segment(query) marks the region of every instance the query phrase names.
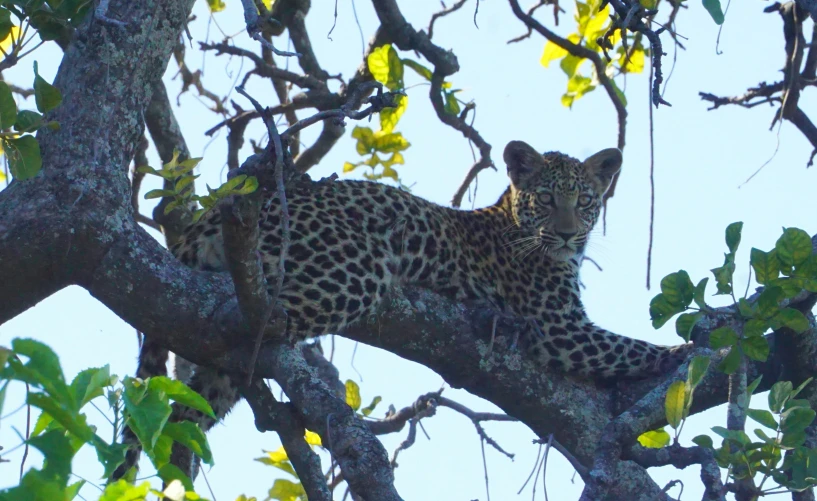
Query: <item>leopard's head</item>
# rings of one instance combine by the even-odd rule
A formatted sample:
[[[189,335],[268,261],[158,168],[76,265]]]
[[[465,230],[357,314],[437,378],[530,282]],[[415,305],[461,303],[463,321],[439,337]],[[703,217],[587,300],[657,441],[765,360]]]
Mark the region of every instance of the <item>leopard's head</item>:
[[[563,261],[583,254],[589,234],[598,219],[602,206],[603,196],[621,166],[623,154],[616,148],[605,149],[591,156],[583,162],[559,152],[539,153],[526,143],[512,140],[503,151],[511,183],[510,190],[513,216],[523,239],[531,244],[538,243],[545,253],[553,259]]]

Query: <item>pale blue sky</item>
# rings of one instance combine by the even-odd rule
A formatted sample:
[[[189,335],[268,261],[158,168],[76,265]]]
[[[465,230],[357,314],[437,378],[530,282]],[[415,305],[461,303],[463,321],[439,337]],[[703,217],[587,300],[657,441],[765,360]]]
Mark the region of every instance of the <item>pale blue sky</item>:
[[[696,282],[722,263],[724,227],[733,221],[744,220],[743,243],[738,253],[736,284],[746,284],[749,247],[772,248],[783,226],[798,226],[814,234],[817,201],[812,192],[816,172],[804,168],[812,148],[792,125],[783,124],[778,155],[754,180],[739,189],[740,184],[774,154],[779,136],[767,129],[774,111],[768,107],[707,111],[697,91],[735,95],[760,82],[778,79],[784,56],[779,16],[762,14],[763,2],[734,2],[727,16],[718,57],[714,48],[718,29],[695,0],[678,16],[680,33],[688,38],[686,52],[680,52],[665,98],[674,105],[655,111],[656,224],[652,282],[683,267]],[[508,141],[521,138],[543,151],[554,149],[582,158],[617,143],[615,111],[603,91],[592,92],[568,110],[558,102],[567,81],[558,66],[545,69],[538,63],[545,41],[537,36],[509,47],[504,42],[524,32],[504,1],[481,1],[477,30],[472,23],[474,2],[436,24],[434,42],[457,52],[462,70],[451,78],[462,99],[477,101],[476,126],[493,148],[498,171],[481,174],[475,207],[492,204],[508,184],[500,154]],[[623,174],[609,207],[607,236],[597,231],[587,253],[605,269],[584,268],[585,302],[590,318],[611,331],[661,344],[677,344],[672,323],[656,333],[649,324],[648,302],[656,292],[644,290],[649,213],[649,164],[648,87],[646,74],[629,77],[626,88],[630,112]],[[83,291],[75,287],[60,292],[0,328],[0,344],[7,345],[14,336],[41,339],[57,350],[68,378],[83,368],[110,363],[114,374],[133,374],[137,352],[135,331]],[[395,482],[404,499],[486,500],[479,440],[467,418],[442,408],[436,417],[423,421],[432,441],[420,434],[414,446],[401,454]],[[409,88],[410,105],[399,126],[412,144],[398,172],[417,195],[446,205],[472,163],[469,146],[459,133],[438,123],[428,101],[426,84]],[[231,500],[241,493],[264,498],[278,472],[251,459],[281,445],[274,434],[258,434],[248,407],[243,403],[209,435],[217,466],[205,472],[218,500]],[[424,367],[376,349],[359,345],[352,368],[353,344],[339,339],[335,359],[343,377],[360,382],[365,403],[378,394],[385,400],[374,414],[381,417],[390,403],[399,408],[444,384],[440,377]],[[327,72],[350,77],[361,60],[361,44],[349,0],[340,0],[337,25],[330,40],[325,37],[333,22],[331,1],[314,2],[308,21],[316,54]],[[486,447],[492,500],[512,499],[532,468],[537,451],[533,433],[522,424],[487,423],[487,432],[517,458],[513,462]],[[226,161],[225,130],[212,143],[202,133],[220,120],[190,93],[183,95],[177,115],[193,155],[202,157],[201,178],[213,186],[223,179]],[[188,51],[187,61],[193,70],[205,65],[205,86],[222,94],[252,63]],[[553,451],[546,475],[550,500],[578,499],[582,486],[569,464]],[[310,174],[318,178],[340,171],[344,161],[356,161],[354,143],[347,135]],[[671,468],[652,470],[659,485],[680,477],[686,486],[682,500],[701,498],[697,467],[678,472]],[[721,407],[693,418],[684,430],[683,442],[726,420]],[[209,25],[204,2],[198,2],[191,30],[196,41],[223,38],[215,24]],[[418,28],[426,26],[439,1],[401,2],[404,14]],[[228,9],[214,18],[228,35],[240,32],[243,21],[238,0],[227,0]],[[24,430],[24,410],[1,422],[0,443],[8,449],[19,443],[15,430]],[[101,474],[92,450],[82,450],[74,463],[75,472],[93,481]],[[61,55],[51,46],[35,52],[42,76],[53,78]],[[20,448],[0,464],[0,487],[14,485],[22,452]],[[370,3],[357,0],[357,10],[366,40],[378,24]],[[448,389],[445,394],[477,410],[497,410],[494,406],[463,391]],[[276,102],[269,83],[254,79],[247,89],[264,104]],[[10,80],[23,84],[31,82],[31,55],[7,75]],[[20,388],[11,388],[3,413],[16,409],[25,397]],[[172,101],[180,87],[173,62],[165,75]],[[109,424],[91,407],[88,416],[109,438]],[[402,433],[382,437],[389,453],[406,437]],[[557,31],[565,35],[573,28],[571,4]],[[670,71],[673,50],[667,35],[662,36],[666,46],[665,75]],[[815,103],[808,90],[800,101],[807,113]],[[552,27],[551,13],[542,8],[539,18]],[[86,485],[81,494],[95,500],[96,489]],[[247,136],[262,139],[262,129],[254,127]],[[196,490],[209,496],[201,475]],[[406,85],[422,82],[408,71]],[[40,459],[35,451],[26,464],[35,466]],[[315,127],[305,134],[308,143],[319,131]],[[232,97],[245,108],[249,105],[234,92]],[[150,150],[151,165],[158,166],[156,153]],[[243,34],[236,42],[251,48]],[[143,191],[157,187],[146,181]],[[530,485],[521,498],[530,497]]]

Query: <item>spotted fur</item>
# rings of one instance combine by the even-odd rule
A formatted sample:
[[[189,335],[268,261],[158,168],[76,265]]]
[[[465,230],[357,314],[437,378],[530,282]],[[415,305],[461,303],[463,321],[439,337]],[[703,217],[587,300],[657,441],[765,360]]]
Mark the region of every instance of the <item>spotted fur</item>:
[[[459,300],[482,300],[501,313],[529,319],[529,327],[522,335],[533,359],[543,365],[583,375],[639,377],[659,373],[679,364],[688,352],[687,346],[663,347],[614,334],[590,323],[579,298],[579,269],[589,234],[599,216],[604,194],[621,165],[621,153],[615,149],[604,150],[582,162],[558,152],[540,154],[524,142],[514,141],[503,152],[512,184],[494,205],[480,210],[464,211],[442,207],[395,188],[370,182],[346,181],[297,184],[288,190],[291,236],[284,282],[279,298],[288,315],[287,333],[295,340],[336,332],[355,320],[372,314],[393,285],[410,283],[425,286]],[[184,264],[197,269],[226,270],[221,238],[221,217],[217,208],[189,228],[172,251]],[[281,217],[277,198],[272,198],[261,214],[260,253],[268,284],[275,284],[281,240]],[[197,368],[189,384],[209,400],[220,420],[240,398],[229,377],[211,369]],[[147,343],[141,356],[140,375],[147,376],[141,368],[163,366],[167,353]],[[194,419],[206,430],[216,422],[190,409],[178,408],[173,419]],[[184,471],[192,472],[190,460],[174,455]]]

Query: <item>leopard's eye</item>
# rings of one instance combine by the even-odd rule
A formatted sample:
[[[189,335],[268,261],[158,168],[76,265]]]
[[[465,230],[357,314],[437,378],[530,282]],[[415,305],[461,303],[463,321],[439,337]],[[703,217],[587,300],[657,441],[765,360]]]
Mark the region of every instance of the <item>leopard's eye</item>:
[[[545,205],[551,205],[553,202],[553,198],[551,194],[549,193],[540,193],[539,192],[538,197],[539,202]]]
[[[580,196],[579,196],[577,205],[580,207],[586,207],[590,205],[591,205],[593,198],[589,195],[582,195]]]

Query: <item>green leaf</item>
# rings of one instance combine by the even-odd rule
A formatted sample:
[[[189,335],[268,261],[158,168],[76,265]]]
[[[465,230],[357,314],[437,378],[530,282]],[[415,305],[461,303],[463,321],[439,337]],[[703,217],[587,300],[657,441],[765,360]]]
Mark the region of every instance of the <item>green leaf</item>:
[[[783,308],[777,315],[771,319],[771,327],[776,330],[782,327],[786,327],[794,331],[799,334],[803,333],[809,329],[809,322],[805,316],[798,310],[791,308]]]
[[[346,402],[352,409],[356,411],[360,408],[361,404],[360,388],[355,382],[351,380],[347,380],[345,383],[346,393]]]
[[[670,434],[663,429],[658,429],[646,432],[639,436],[637,440],[643,446],[649,448],[663,448],[670,444]]]
[[[41,113],[45,113],[52,110],[61,104],[62,98],[61,92],[55,87],[44,80],[38,73],[37,63],[35,60],[34,65],[35,80],[34,81],[34,90],[36,106]]]
[[[777,430],[777,422],[771,412],[765,410],[749,409],[745,412],[747,412],[747,416],[751,418],[761,424],[773,430]]]
[[[769,354],[769,345],[765,337],[759,336],[761,337],[754,337],[746,338],[741,341],[741,346],[743,351],[746,356],[753,360],[764,362],[766,360]]]
[[[240,185],[247,179],[247,175],[242,174],[234,177],[230,179],[219,187],[216,192],[221,194],[229,192],[236,188]]]
[[[713,349],[718,349],[735,345],[737,341],[738,337],[734,330],[730,327],[721,327],[710,333],[710,347]]]
[[[693,299],[697,306],[702,310],[707,308],[705,301],[705,292],[706,286],[708,282],[708,277],[701,279],[696,286],[693,295]]]
[[[162,479],[164,484],[169,484],[173,480],[178,480],[183,484],[186,491],[194,491],[194,487],[190,478],[176,466],[172,464],[166,464],[157,471],[158,476]]]
[[[377,395],[367,407],[361,409],[360,412],[365,416],[369,416],[373,411],[378,404],[382,401],[382,397],[378,396]]]
[[[676,333],[687,342],[689,342],[692,331],[695,325],[700,319],[702,316],[702,312],[697,312],[695,313],[682,313],[676,320]]]
[[[712,431],[727,440],[734,442],[739,445],[744,446],[752,442],[743,430],[729,430],[720,426],[716,426],[712,427]]]
[[[765,333],[768,328],[768,324],[766,321],[759,319],[749,319],[744,325],[743,333],[745,337],[754,337],[761,336]]]
[[[668,389],[665,401],[665,409],[667,421],[673,429],[678,429],[684,417],[684,407],[686,395],[685,385],[685,381],[675,381]]]
[[[211,452],[204,433],[199,426],[190,421],[185,421],[181,422],[171,422],[166,424],[164,428],[163,433],[186,447],[192,451],[206,463],[212,466],[214,464]]]
[[[85,480],[80,480],[68,486],[65,491],[65,501],[71,501],[76,498],[82,488],[86,482]]]
[[[694,293],[694,286],[685,270],[680,271],[667,275],[661,281],[661,290],[666,300],[674,306],[689,306],[693,299]]]
[[[731,224],[726,228],[725,235],[726,242],[727,246],[732,254],[735,253],[739,245],[741,239],[741,235],[743,224],[743,222],[736,222]]]
[[[32,178],[41,170],[42,164],[41,154],[39,145],[36,139],[30,135],[25,135],[20,137],[7,139],[3,140],[2,146],[8,159],[11,172],[14,177],[19,180],[24,180]]]
[[[809,408],[799,407],[794,407],[782,413],[780,427],[784,434],[803,432],[811,423],[815,417],[815,411]]]
[[[63,375],[57,355],[47,345],[31,339],[13,339],[12,344],[13,351],[29,359],[27,363],[23,364],[17,359],[8,359],[9,364],[14,371],[14,378],[42,388],[61,405],[71,409],[73,400]]]
[[[764,285],[779,277],[780,264],[775,249],[767,253],[752,247],[750,257],[750,263],[754,271],[757,282]]]
[[[813,377],[809,377],[809,378],[802,382],[797,388],[793,390],[790,396],[792,399],[796,397],[813,379]]]
[[[811,239],[806,231],[796,228],[786,228],[782,236],[777,241],[775,247],[776,252],[781,264],[787,267],[796,267],[803,263],[808,259],[812,252],[812,246]]]
[[[695,356],[690,362],[688,370],[688,375],[687,382],[693,390],[700,382],[701,382],[707,371],[711,361],[708,356]]]
[[[11,13],[8,9],[0,9],[0,40],[5,40],[10,34],[14,25],[11,19]]]
[[[692,439],[692,442],[701,447],[711,449],[715,448],[711,437],[707,435],[698,435]]]
[[[768,402],[770,410],[774,413],[780,413],[784,405],[789,398],[792,392],[793,386],[790,381],[779,381],[773,385],[768,395]]]
[[[762,380],[762,376],[763,375],[759,376],[754,380],[747,386],[747,396],[751,396],[757,388]]]
[[[674,305],[669,302],[662,292],[660,293],[651,300],[649,310],[651,320],[654,328],[657,329],[664,325],[670,318],[676,314],[684,311],[684,307],[680,305]]]
[[[0,82],[0,128],[7,129],[13,125],[14,125],[17,120],[17,107],[11,91],[8,85],[4,82]],[[1,9],[0,12],[4,12]]]
[[[47,413],[64,428],[72,433],[78,438],[84,442],[90,441],[94,434],[92,429],[86,424],[84,414],[76,414],[64,408],[53,398],[41,393],[29,393],[26,399],[27,403],[42,410]]]
[[[735,372],[738,368],[740,364],[741,358],[740,350],[736,347],[733,346],[728,355],[722,360],[718,366],[718,369],[726,374],[731,374]]]
[[[164,465],[169,464],[172,452],[173,439],[167,435],[163,433],[158,438],[152,450],[147,450],[148,455],[152,462],[155,468],[159,469],[163,467]]]
[[[401,60],[403,64],[413,70],[427,81],[431,81],[432,75],[433,75],[432,71],[428,68],[413,60],[406,58]]]
[[[179,380],[174,380],[164,376],[155,376],[148,379],[148,386],[150,390],[162,391],[171,399],[181,404],[199,411],[215,419],[217,419],[209,403],[200,395]]]
[[[709,13],[715,23],[719,25],[723,24],[724,20],[724,15],[719,0],[703,0],[702,2],[704,7]]]
[[[393,91],[404,87],[403,82],[403,63],[396,51],[391,44],[386,44],[373,50],[370,54],[367,59],[368,68],[375,80],[386,86],[389,90]]]
[[[734,260],[734,256],[726,254],[724,265],[720,267],[711,269],[716,281],[717,295],[730,294],[732,293],[732,281],[735,268]]]
[[[450,92],[446,91],[443,91],[445,100],[444,101],[444,110],[447,114],[457,116],[461,110],[459,104],[455,95],[455,91]]]
[[[626,107],[627,105],[627,101],[626,96],[623,91],[619,88],[615,81],[611,79],[610,82],[614,91],[617,96],[621,101],[623,106]]]
[[[15,130],[22,133],[31,133],[36,132],[39,128],[43,126],[43,120],[42,115],[36,112],[28,110],[23,110],[18,112],[14,126]]]
[[[159,189],[155,189],[147,192],[144,196],[145,199],[153,199],[167,197],[172,197],[176,195],[175,191],[171,190]]]
[[[780,312],[779,303],[785,298],[785,294],[782,288],[774,286],[775,287],[766,287],[761,293],[757,301],[756,315],[763,319],[770,319],[777,316]]]
[[[120,443],[108,444],[95,435],[91,442],[95,449],[99,463],[103,465],[104,469],[103,478],[110,479],[119,465],[125,462],[125,456],[128,446]]]
[[[51,479],[62,485],[66,485],[71,471],[71,462],[74,455],[74,450],[68,438],[63,430],[52,430],[39,436],[30,438],[28,443],[40,451],[45,458],[44,466],[42,473]]]
[[[152,449],[162,431],[171,413],[171,407],[168,402],[168,398],[163,392],[153,391],[146,391],[145,384],[127,377],[124,382],[125,390],[123,399],[127,413],[127,425],[132,429],[146,449]]]
[[[90,368],[82,371],[75,377],[70,386],[71,391],[74,397],[75,409],[79,410],[83,406],[90,401],[95,398],[104,394],[102,388],[109,386],[113,383],[110,373],[109,365],[99,368]]]

